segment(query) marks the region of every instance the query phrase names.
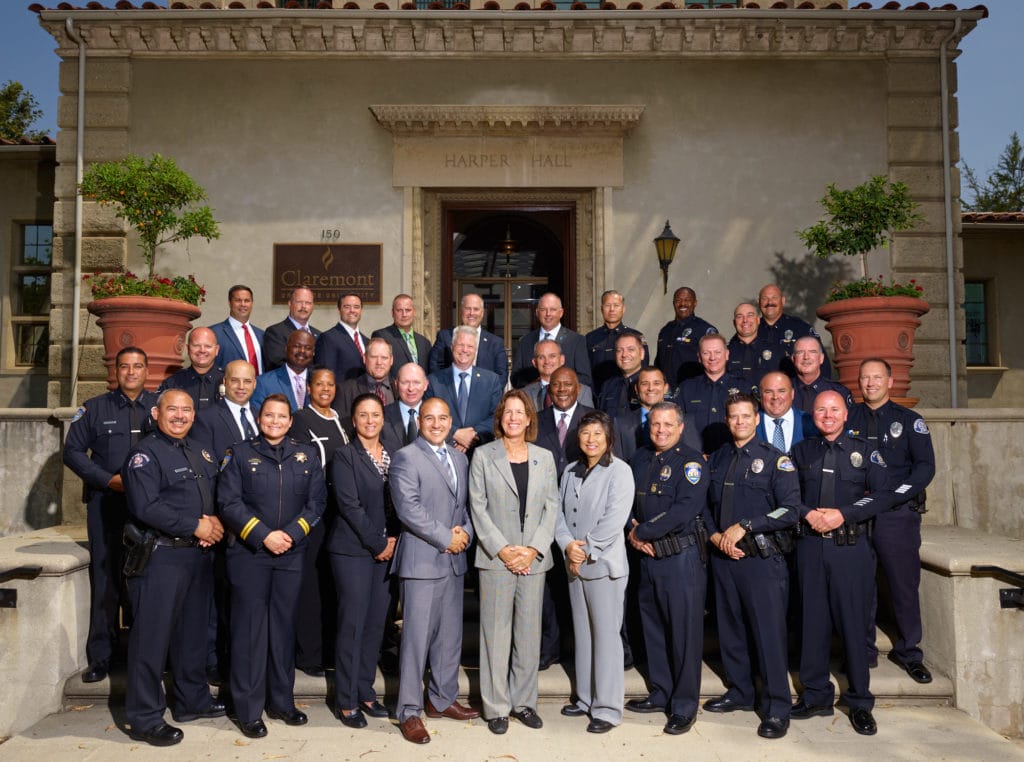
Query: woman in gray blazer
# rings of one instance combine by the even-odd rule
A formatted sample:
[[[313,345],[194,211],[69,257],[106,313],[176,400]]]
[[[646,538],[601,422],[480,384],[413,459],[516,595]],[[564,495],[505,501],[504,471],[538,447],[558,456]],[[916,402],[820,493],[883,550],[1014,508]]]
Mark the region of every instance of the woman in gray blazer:
[[[620,634],[628,572],[624,530],[634,502],[635,486],[631,469],[625,462],[612,456],[613,426],[611,418],[604,412],[595,410],[585,413],[579,421],[578,435],[582,458],[566,467],[561,484],[562,509],[558,516],[555,537],[566,558],[575,642],[576,702],[563,707],[561,714],[568,716],[590,716],[587,732],[602,733],[621,723],[624,698],[623,649]]]
[[[553,565],[550,551],[558,509],[557,474],[551,452],[534,444],[538,426],[534,406],[522,389],[505,392],[495,412],[494,429],[497,440],[476,448],[469,473],[470,514],[477,539],[475,565],[479,572],[481,645],[480,650],[480,684],[484,716],[492,733],[501,734],[507,732],[509,714],[530,728],[539,729],[544,725],[536,710],[544,573]]]

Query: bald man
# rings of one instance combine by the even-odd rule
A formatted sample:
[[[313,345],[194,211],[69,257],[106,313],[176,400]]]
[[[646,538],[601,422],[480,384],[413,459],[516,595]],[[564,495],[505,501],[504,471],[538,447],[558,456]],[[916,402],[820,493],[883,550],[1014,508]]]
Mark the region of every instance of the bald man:
[[[208,327],[197,327],[190,332],[187,345],[190,367],[180,369],[164,380],[158,389],[158,393],[168,389],[182,389],[191,395],[196,410],[205,409],[221,398],[220,389],[224,376],[224,370],[216,364],[219,349],[215,332]]]

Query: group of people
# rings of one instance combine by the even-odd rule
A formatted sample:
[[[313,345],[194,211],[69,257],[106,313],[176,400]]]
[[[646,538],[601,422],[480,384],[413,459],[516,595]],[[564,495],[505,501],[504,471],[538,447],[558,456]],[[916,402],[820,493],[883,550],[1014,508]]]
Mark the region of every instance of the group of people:
[[[653,365],[645,336],[624,324],[625,300],[616,290],[601,295],[603,325],[583,336],[562,325],[562,300],[550,292],[537,300],[537,328],[521,338],[510,363],[502,339],[483,328],[484,304],[476,293],[462,297],[458,324],[430,341],[414,330],[415,304],[407,294],[393,298],[391,325],[364,335],[359,295],[338,298],[339,323],[323,333],[312,327],[313,293],[302,287],[291,293],[288,317],[263,331],[250,324],[254,293],[246,286],[231,287],[227,320],[189,333],[189,365],[146,392],[147,358],[140,348],[123,348],[116,358],[117,389],[86,402],[70,425],[63,460],[84,480],[91,559],[92,606],[84,682],[105,679],[115,654],[120,609],[130,622],[125,710],[132,737],[157,746],[178,743],[183,732],[166,723],[162,672],[170,654],[174,721],[224,716],[228,707],[209,688],[226,681],[239,728],[249,738],[266,736],[263,714],[296,726],[308,721],[293,697],[295,668],[320,676],[334,667],[334,714],[349,728],[390,716],[373,686],[383,646],[397,639],[398,698],[393,714],[410,743],[430,742],[422,717],[470,720],[482,716],[494,734],[506,733],[511,718],[532,729],[544,726],[537,709],[538,672],[572,653],[575,693],[561,714],[588,717],[587,732],[604,733],[621,723],[624,711],[666,713],[665,733],[685,734],[697,718],[706,608],[714,609],[727,692],[704,703],[707,712],[758,711],[760,737],[781,738],[792,720],[834,714],[835,687],[828,674],[833,628],[843,639],[848,686],[842,697],[857,733],[876,733],[869,670],[875,661],[876,557],[888,580],[898,633],[889,656],[919,683],[932,680],[923,660],[918,597],[920,526],[935,460],[925,420],[890,400],[891,368],[880,358],[861,363],[859,402],[829,375],[828,357],[810,325],[786,313],[783,293],[770,284],[734,310],[735,335],[729,341],[696,314],[697,294],[685,286],[673,294],[674,316],[659,332]],[[458,702],[465,580],[472,561],[480,603],[480,710]],[[625,701],[623,673],[638,653],[650,689],[647,697]],[[790,706],[788,646],[798,641],[801,699]]]

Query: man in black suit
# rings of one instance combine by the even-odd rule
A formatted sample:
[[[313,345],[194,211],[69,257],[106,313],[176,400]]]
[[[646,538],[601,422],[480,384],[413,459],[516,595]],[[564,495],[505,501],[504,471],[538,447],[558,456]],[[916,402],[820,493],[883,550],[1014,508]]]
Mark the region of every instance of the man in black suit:
[[[365,372],[357,378],[347,380],[338,385],[336,397],[333,406],[338,412],[350,438],[355,436],[354,428],[351,428],[351,407],[353,402],[360,394],[374,393],[385,407],[395,401],[391,371],[393,360],[391,345],[385,339],[378,337],[369,340],[366,349],[364,361]]]
[[[460,303],[460,325],[470,327],[476,333],[477,345],[477,354],[472,363],[477,367],[488,370],[497,374],[503,386],[508,378],[508,358],[503,339],[484,329],[481,324],[484,316],[484,306],[482,298],[476,293],[465,294]],[[453,364],[452,351],[452,343],[453,329],[441,329],[430,352],[428,372],[434,374],[443,369],[448,368]]]
[[[537,378],[537,371],[533,365],[534,347],[537,342],[543,340],[554,340],[560,345],[567,366],[575,370],[580,384],[592,387],[590,362],[585,337],[563,326],[561,321],[564,311],[560,297],[552,293],[546,293],[540,297],[535,313],[540,323],[540,328],[531,331],[520,339],[512,368],[512,385],[516,388],[521,388]]]
[[[264,372],[269,372],[283,365],[286,360],[286,344],[291,333],[296,330],[302,330],[312,335],[315,341],[322,333],[309,323],[314,307],[313,291],[304,287],[293,289],[288,302],[289,314],[284,320],[268,327],[264,332],[263,347]]]
[[[359,377],[364,371],[364,359],[368,338],[358,330],[362,312],[362,304],[361,297],[355,294],[344,294],[339,297],[337,304],[340,319],[336,326],[322,333],[316,341],[314,364],[333,369],[338,384],[345,380]]]
[[[384,338],[391,345],[394,362],[391,371],[392,379],[396,378],[400,368],[410,362],[420,365],[426,373],[428,369],[431,345],[427,337],[413,330],[413,324],[416,314],[413,298],[406,294],[398,294],[393,300],[391,313],[394,321],[392,325],[374,331],[370,338]]]
[[[429,387],[427,378],[421,366],[416,363],[409,362],[403,365],[399,370],[394,384],[397,398],[394,402],[386,406],[384,412],[384,430],[390,429],[394,438],[404,446],[413,442],[419,434],[418,418],[420,407]]]

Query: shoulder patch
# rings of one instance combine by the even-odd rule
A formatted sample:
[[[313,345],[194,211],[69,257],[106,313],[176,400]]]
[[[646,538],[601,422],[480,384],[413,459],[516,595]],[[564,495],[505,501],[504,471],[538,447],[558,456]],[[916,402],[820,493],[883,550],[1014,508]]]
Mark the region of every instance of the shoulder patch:
[[[873,450],[870,456],[870,461],[875,464],[884,468],[887,465],[884,459],[878,450]]]
[[[921,434],[928,434],[929,430],[927,425],[923,418],[919,418],[914,421],[913,427],[915,432]]]
[[[84,415],[87,409],[83,406],[79,407],[71,419],[70,423],[74,423],[81,419]]]
[[[684,466],[684,473],[685,477],[692,485],[696,485],[700,481],[702,474],[702,465],[695,461],[689,461]]]
[[[783,456],[777,459],[777,470],[785,472],[792,472],[796,470],[792,460],[787,456]]]
[[[232,458],[232,454],[230,450],[226,450],[225,454],[220,463],[219,467],[221,471],[231,462]]]
[[[134,469],[140,468],[146,465],[150,462],[150,458],[145,453],[137,452],[131,459],[129,463],[129,468]]]

